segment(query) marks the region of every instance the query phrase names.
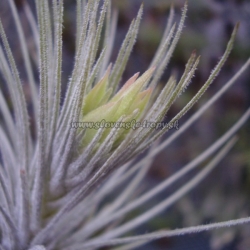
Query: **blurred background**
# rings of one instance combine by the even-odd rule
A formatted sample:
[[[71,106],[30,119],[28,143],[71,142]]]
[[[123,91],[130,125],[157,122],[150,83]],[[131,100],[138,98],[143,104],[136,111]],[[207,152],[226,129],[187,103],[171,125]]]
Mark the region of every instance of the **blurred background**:
[[[250,56],[250,0],[188,0],[188,12],[183,33],[167,69],[161,81],[162,86],[166,83],[170,74],[174,73],[179,78],[184,70],[186,62],[194,49],[201,55],[201,61],[195,77],[187,90],[177,101],[166,116],[171,117],[181,109],[201,87],[222,55],[234,26],[240,21],[240,26],[234,48],[228,60],[216,80],[201,99],[184,118],[179,121],[179,126],[217,92],[237,71]],[[238,218],[250,215],[250,121],[238,132],[239,140],[229,154],[207,178],[192,191],[173,206],[156,218],[150,221],[147,226],[140,227],[136,233],[143,233],[162,228],[178,228]],[[148,188],[158,183],[172,174],[197,156],[233,125],[250,105],[250,70],[247,71],[233,87],[224,94],[188,131],[156,157],[152,167],[143,185]],[[181,10],[184,4],[184,0],[144,0],[144,13],[137,41],[125,72],[122,83],[136,72],[144,72],[148,67],[161,40],[171,4],[175,7],[175,21],[180,21]],[[245,250],[250,249],[250,225],[237,227],[155,241],[137,249],[202,250]],[[64,59],[63,72],[65,85],[70,74],[74,58],[75,42],[75,1],[65,0],[64,47]],[[115,44],[111,61],[114,61],[131,21],[136,15],[142,0],[112,0],[114,7],[118,9],[119,14]],[[7,0],[2,0],[7,3],[2,5],[0,13],[15,52],[16,58],[21,67],[21,54],[15,39],[12,39],[13,24],[9,12]],[[192,177],[193,173],[186,177],[177,186],[157,197],[152,202],[156,203]],[[15,0],[24,22],[27,22],[23,8],[23,0]],[[30,47],[34,49],[34,41],[29,39]],[[32,7],[33,2],[29,1]]]

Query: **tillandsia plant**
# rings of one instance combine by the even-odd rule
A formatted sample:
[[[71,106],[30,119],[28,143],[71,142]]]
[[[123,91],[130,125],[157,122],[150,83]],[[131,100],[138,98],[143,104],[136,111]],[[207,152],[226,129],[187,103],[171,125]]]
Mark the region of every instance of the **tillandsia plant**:
[[[184,5],[179,25],[173,24],[174,11],[171,9],[163,39],[148,70],[139,77],[138,72],[119,89],[123,73],[136,40],[142,13],[142,6],[136,18],[132,21],[115,62],[110,65],[110,58],[114,41],[117,17],[117,12],[112,12],[110,0],[91,0],[87,1],[77,0],[77,25],[75,61],[65,96],[61,102],[63,27],[63,0],[35,0],[38,26],[29,5],[25,3],[25,10],[37,49],[37,55],[30,55],[28,46],[16,7],[13,0],[5,0],[9,4],[18,35],[31,95],[32,113],[28,111],[22,83],[2,22],[0,22],[1,43],[0,48],[0,69],[3,81],[9,91],[12,107],[1,89],[0,96],[1,121],[0,134],[1,147],[0,172],[0,250],[31,250],[52,249],[69,250],[96,249],[105,246],[116,249],[133,249],[155,239],[249,222],[247,218],[202,226],[172,230],[163,230],[138,236],[119,238],[163,211],[203,180],[229,150],[235,141],[233,136],[249,117],[250,109],[243,115],[232,128],[205,151],[175,174],[151,189],[142,192],[137,188],[143,180],[154,157],[189,127],[193,123],[234,83],[250,64],[250,59],[230,81],[166,140],[155,144],[153,143],[164,134],[196,103],[218,74],[232,49],[238,25],[234,30],[223,55],[200,90],[168,124],[161,123],[171,106],[187,87],[193,77],[200,59],[193,51],[182,76],[178,81],[173,75],[160,92],[156,87],[168,63],[181,34],[187,10],[187,4]],[[138,208],[174,183],[213,154],[213,158],[200,172],[173,194],[146,211],[132,218],[125,216]],[[148,149],[148,153],[142,159],[135,161],[135,156]],[[39,90],[36,83],[35,67],[39,73]],[[33,117],[35,121],[33,128],[28,117]],[[118,194],[112,196],[113,190],[118,190]],[[107,197],[113,197],[111,202],[107,203]]]

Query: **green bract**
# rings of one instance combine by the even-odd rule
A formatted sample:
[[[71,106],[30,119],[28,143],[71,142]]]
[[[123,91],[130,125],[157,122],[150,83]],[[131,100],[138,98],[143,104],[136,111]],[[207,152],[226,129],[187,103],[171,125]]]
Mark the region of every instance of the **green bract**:
[[[98,125],[100,124],[106,128],[99,142],[101,144],[110,131],[109,127],[114,127],[116,123],[117,129],[122,128],[122,132],[117,133],[120,138],[124,134],[128,133],[128,130],[125,125],[134,119],[138,120],[145,109],[146,108],[152,92],[151,88],[144,90],[145,87],[152,75],[154,69],[150,69],[137,79],[138,75],[137,73],[127,81],[117,94],[116,94],[109,100],[111,91],[108,89],[109,77],[109,69],[105,75],[86,96],[83,102],[82,123]],[[86,130],[83,140],[85,146],[89,144],[98,130],[94,127]],[[117,143],[117,137],[116,142]]]

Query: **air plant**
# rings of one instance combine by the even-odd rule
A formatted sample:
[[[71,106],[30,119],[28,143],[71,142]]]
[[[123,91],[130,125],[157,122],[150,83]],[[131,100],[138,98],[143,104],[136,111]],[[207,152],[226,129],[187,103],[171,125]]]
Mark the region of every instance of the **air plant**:
[[[2,117],[0,131],[1,150],[0,173],[0,250],[25,250],[56,249],[65,250],[96,249],[103,246],[121,245],[120,249],[131,249],[155,239],[250,222],[249,218],[174,230],[164,230],[137,236],[118,238],[159,214],[200,183],[226,154],[235,142],[234,135],[250,115],[249,108],[234,126],[205,151],[179,171],[153,188],[142,192],[137,192],[138,187],[144,178],[154,157],[193,124],[242,74],[250,64],[250,59],[245,64],[229,82],[167,139],[153,144],[165,133],[196,103],[215,79],[232,49],[238,25],[234,30],[223,55],[202,87],[171,121],[157,130],[155,124],[161,123],[171,106],[187,87],[195,73],[199,60],[194,51],[191,56],[179,81],[172,75],[159,93],[155,88],[168,64],[182,31],[187,10],[187,3],[183,7],[181,20],[178,25],[173,24],[174,11],[171,9],[163,39],[148,70],[139,77],[138,72],[133,76],[120,88],[123,73],[135,43],[142,15],[142,6],[136,18],[132,21],[115,62],[109,64],[114,42],[117,17],[117,12],[112,11],[110,0],[91,0],[87,1],[77,0],[77,26],[75,59],[72,73],[68,81],[67,90],[62,102],[61,84],[62,80],[63,14],[63,0],[35,0],[38,26],[29,6],[25,3],[25,9],[37,48],[36,62],[32,63],[23,29],[13,0],[8,0],[18,35],[31,95],[32,112],[28,112],[22,82],[2,22],[0,22],[1,43],[0,48],[0,72],[9,91],[12,107],[9,106],[8,98],[0,91],[0,108]],[[169,197],[133,218],[125,216],[167,188],[212,155],[215,155],[200,172]],[[105,202],[115,189],[119,191],[110,203]],[[39,90],[36,82],[35,69],[39,68]],[[135,160],[138,155],[148,149],[147,154],[139,160]],[[35,121],[34,127],[31,126],[29,117],[33,117]],[[145,121],[150,125],[144,127]],[[88,126],[95,124],[95,128]]]

